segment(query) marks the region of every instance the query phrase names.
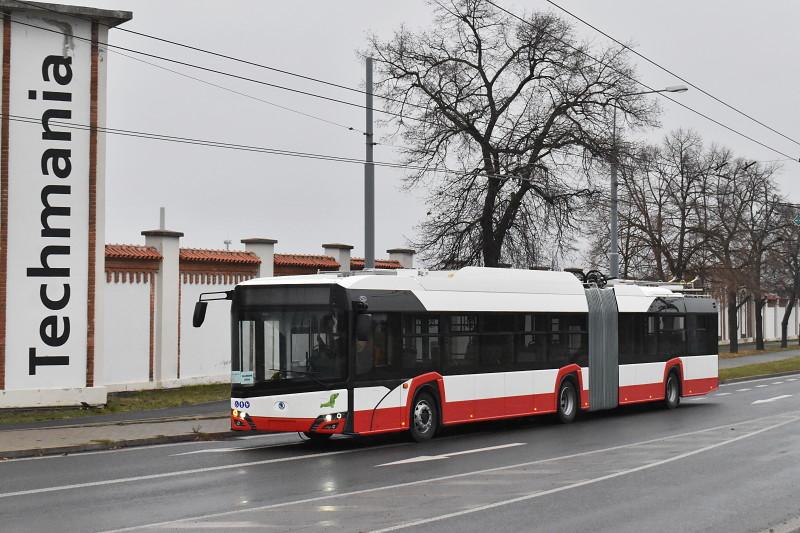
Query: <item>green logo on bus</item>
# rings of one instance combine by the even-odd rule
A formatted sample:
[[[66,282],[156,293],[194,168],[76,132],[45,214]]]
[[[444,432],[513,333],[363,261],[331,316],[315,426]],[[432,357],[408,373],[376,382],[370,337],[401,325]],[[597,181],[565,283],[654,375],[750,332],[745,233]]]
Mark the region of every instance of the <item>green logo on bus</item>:
[[[335,404],[335,402],[339,395],[339,393],[332,393],[328,401],[320,404],[320,408],[323,408],[328,407],[333,408]]]

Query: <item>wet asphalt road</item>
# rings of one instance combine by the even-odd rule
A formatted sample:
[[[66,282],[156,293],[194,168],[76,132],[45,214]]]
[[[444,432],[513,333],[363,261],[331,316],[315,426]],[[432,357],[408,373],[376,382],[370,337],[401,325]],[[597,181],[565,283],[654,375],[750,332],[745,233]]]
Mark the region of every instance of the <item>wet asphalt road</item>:
[[[800,375],[726,385],[708,397],[684,400],[680,408],[671,412],[655,406],[637,406],[583,416],[571,426],[561,426],[548,417],[458,427],[425,445],[414,444],[400,436],[363,440],[338,439],[316,447],[292,435],[267,435],[217,442],[187,443],[2,462],[0,468],[0,528],[3,532],[144,530],[263,531],[312,531],[331,528],[340,531],[410,530],[431,531],[728,531],[794,530],[800,513]]]

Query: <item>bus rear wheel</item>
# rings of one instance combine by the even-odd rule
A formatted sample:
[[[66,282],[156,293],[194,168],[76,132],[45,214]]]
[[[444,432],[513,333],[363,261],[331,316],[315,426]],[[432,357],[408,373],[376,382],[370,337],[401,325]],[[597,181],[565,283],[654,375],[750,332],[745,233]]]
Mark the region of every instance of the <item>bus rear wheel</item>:
[[[410,419],[410,430],[412,438],[417,442],[421,442],[429,440],[435,435],[438,429],[438,410],[436,402],[431,394],[427,392],[420,392],[415,398],[411,408]]]
[[[665,406],[669,409],[673,409],[677,408],[680,402],[680,385],[676,372],[671,372],[669,373],[665,387]]]
[[[558,417],[561,422],[565,424],[573,422],[577,413],[577,391],[572,379],[564,379],[560,385],[557,401],[557,407]]]

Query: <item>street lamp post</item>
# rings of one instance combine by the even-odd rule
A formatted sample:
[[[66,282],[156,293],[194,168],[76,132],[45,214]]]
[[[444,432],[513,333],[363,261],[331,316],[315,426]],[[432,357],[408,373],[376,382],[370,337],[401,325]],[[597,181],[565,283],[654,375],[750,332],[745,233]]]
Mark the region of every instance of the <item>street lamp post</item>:
[[[619,277],[618,212],[618,159],[617,146],[616,123],[617,106],[613,103],[612,148],[610,176],[611,211],[610,230],[610,246],[609,250],[610,272],[610,278],[615,279]],[[615,100],[624,97],[668,92],[671,93],[679,93],[688,91],[687,87],[683,85],[670,86],[663,89],[646,91],[621,95],[617,96]]]

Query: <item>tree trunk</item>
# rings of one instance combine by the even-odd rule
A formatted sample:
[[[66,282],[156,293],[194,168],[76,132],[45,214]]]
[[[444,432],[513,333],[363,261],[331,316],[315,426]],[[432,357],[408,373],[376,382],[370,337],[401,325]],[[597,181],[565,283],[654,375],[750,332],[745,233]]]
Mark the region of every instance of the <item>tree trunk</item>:
[[[764,350],[763,320],[763,310],[766,304],[766,299],[760,296],[755,302],[755,338],[756,350]]]
[[[793,294],[790,298],[785,309],[781,323],[781,348],[786,348],[788,345],[788,324],[792,311],[794,307],[796,296]]]
[[[728,290],[727,295],[728,330],[729,335],[729,351],[732,353],[738,353],[738,332],[737,305],[736,298],[737,294],[736,290]]]

